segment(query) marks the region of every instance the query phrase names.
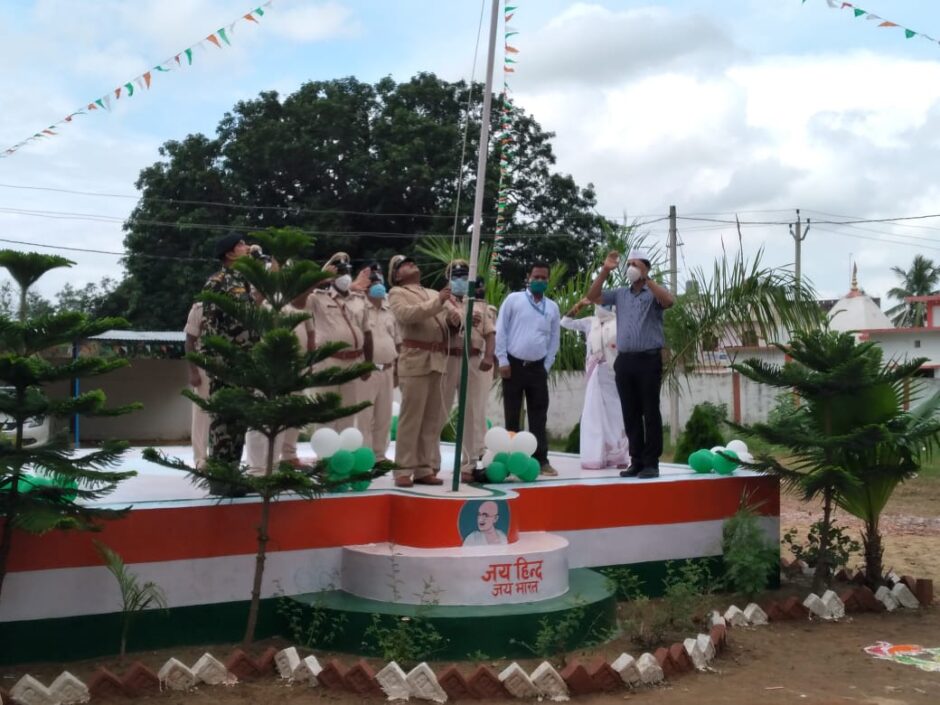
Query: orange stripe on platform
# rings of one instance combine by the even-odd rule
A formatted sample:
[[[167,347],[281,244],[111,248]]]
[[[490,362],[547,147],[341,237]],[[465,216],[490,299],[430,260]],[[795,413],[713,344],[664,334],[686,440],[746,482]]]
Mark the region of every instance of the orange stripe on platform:
[[[509,540],[516,541],[519,531],[568,531],[719,520],[734,514],[746,492],[762,515],[779,516],[779,483],[774,477],[705,478],[664,482],[618,481],[586,484],[550,483],[514,488],[519,497],[508,499],[511,513]],[[135,510],[122,520],[104,523],[101,533],[61,531],[38,536],[16,533],[7,569],[13,572],[102,565],[92,540],[99,540],[118,552],[128,564],[252,554],[256,552],[256,527],[261,513],[261,502]],[[431,548],[461,545],[457,519],[463,502],[416,495],[383,493],[278,502],[271,512],[269,552],[328,548],[388,541],[398,545]]]
[[[751,504],[759,504],[758,514],[779,517],[779,481],[771,477],[732,477],[727,478],[666,482],[628,481],[602,485],[546,486],[528,491],[519,489],[519,498],[512,503],[520,531],[551,531],[595,529],[619,526],[651,525],[726,519],[738,509],[743,492],[749,493]]]

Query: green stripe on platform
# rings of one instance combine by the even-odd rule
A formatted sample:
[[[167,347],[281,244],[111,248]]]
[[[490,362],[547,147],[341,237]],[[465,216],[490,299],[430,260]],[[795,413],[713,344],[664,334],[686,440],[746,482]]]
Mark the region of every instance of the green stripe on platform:
[[[571,626],[572,615],[578,618],[578,629],[572,629],[566,642],[570,648],[603,638],[616,627],[616,606],[612,584],[597,571],[608,572],[616,582],[617,570],[626,569],[641,580],[642,591],[651,596],[661,596],[668,561],[651,562],[570,571],[570,591],[562,597],[535,603],[484,607],[420,606],[376,602],[336,591],[262,600],[256,638],[282,636],[298,643],[309,641],[303,634],[315,626],[315,632],[328,637],[313,647],[359,654],[379,654],[377,643],[363,643],[374,614],[384,615],[383,619],[420,618],[429,622],[446,641],[433,658],[464,658],[468,656],[513,657],[533,656],[531,648],[544,630]],[[44,661],[68,661],[117,654],[121,619],[120,612],[75,617],[0,623],[0,665]],[[242,640],[249,602],[241,601],[140,612],[132,625],[128,647],[129,652],[188,645],[235,644]],[[721,556],[690,560],[707,565],[716,580],[725,573]],[[775,574],[768,588],[779,587],[779,575]]]

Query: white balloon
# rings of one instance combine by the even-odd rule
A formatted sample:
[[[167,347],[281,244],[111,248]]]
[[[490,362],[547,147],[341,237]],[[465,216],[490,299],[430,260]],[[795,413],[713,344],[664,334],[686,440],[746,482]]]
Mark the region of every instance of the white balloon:
[[[738,454],[739,460],[746,463],[750,463],[754,461],[753,455],[749,451],[745,451]]]
[[[510,452],[520,452],[524,453],[528,456],[532,456],[536,451],[538,444],[536,437],[531,432],[523,431],[518,433],[511,439],[510,446]]]
[[[363,442],[363,434],[356,427],[351,427],[343,430],[339,435],[339,445],[340,449],[352,451],[362,446]]]
[[[336,451],[340,449],[340,435],[333,429],[324,427],[316,430],[311,437],[310,442],[312,448],[318,458],[323,459],[332,457]]]
[[[491,450],[487,450],[484,454],[482,458],[482,464],[484,468],[488,467],[493,461],[495,457],[495,452]]]
[[[511,440],[508,431],[504,428],[494,426],[487,431],[485,435],[484,440],[487,449],[491,450],[495,453],[504,452],[510,452]]]
[[[735,452],[739,457],[744,453],[748,453],[748,449],[746,443],[740,440],[736,439],[731,441],[727,444],[727,450]]]
[[[715,453],[726,450],[726,447],[722,446],[716,446],[712,448],[711,447],[710,452]]]
[[[392,417],[396,417],[400,415],[400,403],[398,402],[393,402],[392,405]]]

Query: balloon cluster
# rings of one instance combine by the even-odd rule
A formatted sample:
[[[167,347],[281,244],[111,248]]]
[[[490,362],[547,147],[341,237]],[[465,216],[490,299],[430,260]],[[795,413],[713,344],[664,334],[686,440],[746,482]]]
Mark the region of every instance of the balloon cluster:
[[[689,454],[688,463],[696,473],[709,473],[714,472],[720,475],[731,475],[740,462],[752,462],[753,458],[744,442],[740,440],[732,440],[725,446],[717,446],[710,449],[701,449]]]
[[[397,433],[400,410],[400,402],[393,402],[392,407],[392,415],[390,433],[390,440],[395,441],[397,438]]]
[[[348,482],[351,476],[360,475],[369,471],[375,466],[376,458],[373,449],[363,446],[363,434],[352,426],[339,433],[329,428],[321,428],[315,431],[310,441],[313,450],[319,459],[325,461],[327,466],[327,480],[332,483],[338,483],[331,491],[340,492],[352,490],[363,491],[369,487],[371,479],[364,479]]]
[[[532,457],[538,446],[536,437],[532,433],[524,431],[516,433],[510,432],[501,427],[492,427],[486,433],[484,439],[486,451],[483,457],[483,463],[488,481],[495,483],[505,482],[510,474],[525,482],[537,481],[540,471],[539,461]]]

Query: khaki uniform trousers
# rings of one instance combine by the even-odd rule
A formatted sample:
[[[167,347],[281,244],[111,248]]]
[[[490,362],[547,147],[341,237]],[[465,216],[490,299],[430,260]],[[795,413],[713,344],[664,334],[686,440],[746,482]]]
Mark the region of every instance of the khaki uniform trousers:
[[[481,371],[479,367],[482,357],[472,355],[468,360],[467,392],[462,441],[461,470],[468,473],[476,468],[476,460],[482,456],[485,450],[484,438],[486,431],[486,408],[494,373],[492,368],[488,371]],[[449,355],[444,381],[444,400],[448,413],[458,400],[462,357],[454,355]]]
[[[191,427],[191,440],[193,451],[194,465],[195,469],[202,469],[205,465],[208,455],[208,439],[211,420],[210,415],[197,405],[193,403]],[[192,389],[198,396],[204,399],[209,398],[209,379],[204,371],[200,371],[201,382],[199,386]]]
[[[396,440],[395,462],[399,467],[395,471],[395,477],[412,477],[416,479],[433,475],[434,469],[440,467],[440,433],[446,417],[441,388],[442,373],[431,372],[423,375],[399,377],[399,386],[402,398]]]
[[[360,401],[369,401],[372,405],[358,414],[357,425],[363,436],[363,445],[372,449],[378,461],[384,459],[389,446],[392,414],[394,383],[394,364],[388,364],[384,369],[373,371],[369,379],[361,383],[364,396]]]
[[[364,389],[365,384],[361,378],[357,378],[341,385],[309,388],[305,391],[309,397],[331,393],[339,394],[342,399],[341,406],[352,406],[365,400],[366,393]],[[326,427],[340,432],[348,428],[359,426],[357,422],[362,412],[341,418],[322,424],[315,424],[315,428]],[[331,358],[320,363],[314,367],[314,371],[320,371],[333,367],[344,367],[355,362],[362,362],[364,358],[360,357],[359,359],[350,361]]]
[[[268,440],[261,432],[254,430],[249,430],[246,434],[245,442],[246,450],[246,459],[249,475],[264,476],[267,463]],[[275,437],[273,461],[275,470],[276,470],[281,453],[285,431]]]

